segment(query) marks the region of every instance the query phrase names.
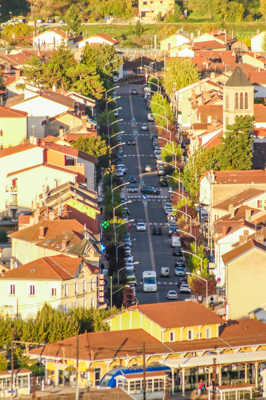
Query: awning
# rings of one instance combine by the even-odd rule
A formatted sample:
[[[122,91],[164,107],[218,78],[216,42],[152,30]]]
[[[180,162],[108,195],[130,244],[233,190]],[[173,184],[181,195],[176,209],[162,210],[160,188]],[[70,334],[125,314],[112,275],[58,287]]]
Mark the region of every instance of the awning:
[[[173,359],[164,361],[164,365],[165,365],[171,368],[192,368],[208,366],[213,366],[214,362],[214,357],[216,361],[216,365],[230,364],[239,363],[252,362],[259,361],[266,362],[266,351],[259,351],[255,352],[240,352],[231,354],[214,354],[206,356],[192,357],[185,358],[173,360]]]

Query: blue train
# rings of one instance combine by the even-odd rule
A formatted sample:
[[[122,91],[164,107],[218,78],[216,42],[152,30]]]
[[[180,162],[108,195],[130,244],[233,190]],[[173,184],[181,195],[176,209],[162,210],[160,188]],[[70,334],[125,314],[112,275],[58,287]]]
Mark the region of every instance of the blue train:
[[[134,379],[135,382],[140,381],[140,385],[136,384],[138,387],[142,387],[143,375],[143,368],[139,367],[134,368],[116,368],[110,371],[103,376],[99,383],[99,388],[115,388],[122,385],[124,386],[125,382],[128,381],[128,383]],[[146,385],[148,381],[152,381],[156,380],[161,382],[161,387],[164,386],[165,381],[167,374],[171,372],[171,368],[167,367],[159,364],[155,366],[146,366]],[[151,384],[153,385],[149,387],[153,387],[155,385]]]

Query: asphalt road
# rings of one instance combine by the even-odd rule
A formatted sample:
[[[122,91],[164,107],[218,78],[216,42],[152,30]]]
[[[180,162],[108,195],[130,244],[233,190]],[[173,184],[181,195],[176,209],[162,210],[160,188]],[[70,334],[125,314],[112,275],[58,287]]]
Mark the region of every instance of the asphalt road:
[[[148,196],[145,200],[140,193],[127,194],[127,198],[133,200],[128,206],[130,213],[129,219],[134,218],[135,220],[130,229],[130,234],[133,241],[132,252],[135,261],[140,262],[136,266],[136,271],[137,285],[136,292],[137,298],[140,304],[167,301],[166,296],[169,289],[177,289],[177,279],[174,273],[174,266],[175,260],[170,245],[170,239],[168,234],[166,217],[162,206],[164,202],[169,201],[168,188],[160,188],[160,196]],[[134,135],[134,130],[137,130],[136,139],[136,145],[124,145],[124,162],[128,170],[125,181],[131,176],[136,176],[138,184],[142,183],[153,185],[159,187],[159,178],[155,169],[155,161],[153,153],[151,137],[154,131],[154,127],[152,123],[148,123],[150,130],[145,132],[141,130],[141,126],[144,122],[147,123],[147,115],[144,102],[143,89],[143,85],[123,85],[117,90],[117,94],[121,96],[116,105],[123,107],[118,118],[124,118],[118,127],[126,132],[121,139],[125,142],[129,135]],[[158,290],[156,293],[144,293],[141,286],[142,274],[144,270],[153,270],[157,272]],[[134,224],[139,221],[144,221],[147,225],[147,232],[137,232]],[[153,223],[160,224],[162,231],[162,235],[152,235],[151,226]],[[160,276],[160,268],[164,266],[170,267],[170,276],[166,278]],[[152,165],[153,172],[143,174],[143,169],[146,164]],[[190,296],[182,294],[178,294],[178,299],[182,300]],[[132,88],[137,88],[138,95],[130,95]]]

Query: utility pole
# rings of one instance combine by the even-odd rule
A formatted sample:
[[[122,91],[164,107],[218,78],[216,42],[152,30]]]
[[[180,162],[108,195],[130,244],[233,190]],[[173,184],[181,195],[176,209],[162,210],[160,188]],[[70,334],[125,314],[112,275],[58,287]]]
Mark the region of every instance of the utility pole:
[[[77,334],[76,339],[76,385],[75,400],[79,400],[79,334]]]
[[[14,386],[14,346],[13,342],[14,336],[14,327],[12,327],[11,330],[11,390],[13,394]]]
[[[143,342],[143,400],[146,400],[146,351],[145,342]]]
[[[215,400],[216,400],[216,369],[217,365],[216,362],[216,358],[213,358],[213,378],[212,385],[213,391],[213,395],[212,399]]]
[[[112,309],[113,301],[112,303],[113,292],[112,294],[113,281],[112,283],[113,276],[111,275],[109,276],[110,288],[110,309]]]

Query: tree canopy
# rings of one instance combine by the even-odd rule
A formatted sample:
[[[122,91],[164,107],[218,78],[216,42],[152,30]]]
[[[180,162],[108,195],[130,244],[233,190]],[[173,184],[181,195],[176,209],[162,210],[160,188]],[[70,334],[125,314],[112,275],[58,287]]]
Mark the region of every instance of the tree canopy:
[[[73,147],[79,150],[89,154],[98,158],[106,155],[108,151],[108,147],[105,140],[100,138],[101,137],[92,137],[84,138],[80,137],[73,143]]]

